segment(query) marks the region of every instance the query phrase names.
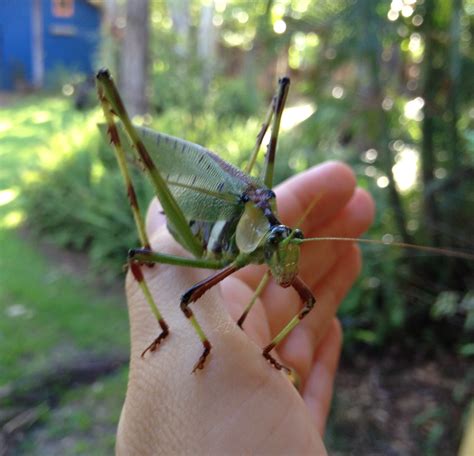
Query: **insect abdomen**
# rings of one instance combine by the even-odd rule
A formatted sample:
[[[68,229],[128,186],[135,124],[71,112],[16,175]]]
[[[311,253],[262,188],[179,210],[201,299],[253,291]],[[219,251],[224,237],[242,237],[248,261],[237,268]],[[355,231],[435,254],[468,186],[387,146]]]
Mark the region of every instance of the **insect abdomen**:
[[[233,256],[237,251],[234,239],[235,228],[237,224],[238,218],[228,220],[220,220],[216,222],[194,221],[190,221],[190,226],[194,234],[200,241],[205,251],[215,257],[219,258],[227,256]]]

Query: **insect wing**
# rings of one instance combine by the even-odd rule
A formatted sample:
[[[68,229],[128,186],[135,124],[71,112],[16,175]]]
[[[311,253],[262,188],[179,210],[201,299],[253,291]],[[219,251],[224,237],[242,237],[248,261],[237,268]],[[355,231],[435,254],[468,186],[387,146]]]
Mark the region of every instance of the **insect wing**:
[[[189,142],[145,128],[139,128],[138,131],[161,173],[168,183],[173,194],[188,219],[207,221],[227,220],[242,210],[241,196],[248,185],[244,175],[238,169],[223,161],[202,146]]]
[[[220,220],[228,220],[237,216],[242,212],[243,208],[241,197],[253,180],[238,169],[221,159],[210,151],[199,145],[143,127],[135,127],[139,135],[162,176],[166,180],[173,195],[188,220],[195,220],[213,222]],[[118,129],[121,142],[127,150],[131,148],[123,127],[119,124]]]

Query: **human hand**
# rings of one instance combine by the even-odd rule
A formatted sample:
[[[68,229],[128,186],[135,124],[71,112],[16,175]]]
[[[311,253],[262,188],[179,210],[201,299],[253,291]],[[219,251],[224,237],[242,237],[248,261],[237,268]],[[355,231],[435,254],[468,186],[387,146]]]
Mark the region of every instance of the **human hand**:
[[[262,349],[303,305],[292,288],[283,289],[270,281],[244,324],[244,333],[235,323],[250,300],[265,268],[261,266],[250,266],[236,273],[208,292],[191,306],[213,347],[204,369],[190,374],[201,353],[202,346],[190,323],[180,311],[179,300],[181,293],[213,272],[166,265],[142,268],[159,308],[170,328],[170,334],[153,353],[140,357],[142,352],[158,334],[159,327],[136,283],[130,276],[126,279],[131,327],[131,356],[129,384],[117,435],[117,454],[325,454],[322,437],[330,404],[342,337],[340,326],[335,317],[336,309],[360,270],[360,255],[357,245],[333,241],[303,244],[299,274],[316,296],[316,307],[273,352],[284,364],[295,369],[301,380],[300,395],[283,372],[275,370],[261,355]],[[345,165],[327,163],[294,177],[276,189],[280,220],[292,227],[317,195],[318,201],[301,228],[306,237],[328,236],[357,237],[369,226],[373,216],[373,201],[363,190],[356,190],[353,174]],[[147,227],[154,250],[177,255],[186,255],[165,230],[156,202],[152,202],[148,215]]]

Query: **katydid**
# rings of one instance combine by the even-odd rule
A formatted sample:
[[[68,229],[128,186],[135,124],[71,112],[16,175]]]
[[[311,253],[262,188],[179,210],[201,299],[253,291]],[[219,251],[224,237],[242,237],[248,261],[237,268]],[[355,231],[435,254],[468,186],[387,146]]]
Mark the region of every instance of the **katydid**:
[[[263,350],[263,355],[276,369],[287,369],[272,356],[271,352],[315,306],[315,299],[309,288],[297,275],[301,243],[335,238],[305,238],[298,227],[292,229],[279,221],[276,206],[275,194],[272,190],[274,165],[280,122],[291,81],[286,77],[279,79],[279,86],[258,136],[249,164],[243,172],[203,147],[174,137],[132,124],[110,74],[106,69],[97,73],[98,94],[106,121],[105,128],[114,147],[118,162],[127,187],[127,192],[142,248],[129,250],[128,264],[161,328],[159,335],[142,353],[153,352],[169,334],[169,328],[159,311],[141,271],[143,266],[159,263],[219,270],[183,293],[180,302],[181,310],[190,321],[203,345],[203,351],[192,371],[202,369],[212,347],[210,342],[190,308],[190,304],[198,300],[205,292],[236,271],[250,264],[265,264],[269,267],[256,290],[253,298],[238,321],[240,328],[258,296],[271,276],[282,287],[293,287],[303,302],[302,308],[284,327]],[[147,172],[166,216],[168,229],[177,242],[190,252],[194,258],[185,258],[152,251],[127,166],[126,155],[132,149]],[[249,175],[255,162],[264,137],[271,125],[271,133],[262,174],[258,179]],[[422,249],[473,259],[473,255],[426,247]],[[377,242],[377,241],[344,238],[340,241]],[[421,248],[410,244],[391,243],[402,247]]]

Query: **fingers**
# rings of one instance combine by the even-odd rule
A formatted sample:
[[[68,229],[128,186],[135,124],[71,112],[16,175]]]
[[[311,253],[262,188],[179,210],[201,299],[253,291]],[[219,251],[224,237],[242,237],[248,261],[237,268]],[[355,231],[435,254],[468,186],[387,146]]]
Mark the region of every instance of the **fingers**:
[[[361,235],[371,223],[374,211],[372,199],[365,191],[358,189],[346,206],[323,226],[310,232],[310,236],[333,236],[356,237]],[[312,290],[318,301],[318,296],[316,288],[317,283],[321,281],[335,265],[352,247],[352,243],[333,241],[325,241],[323,242],[313,242],[303,245],[300,263],[300,276]],[[262,299],[265,303],[272,334],[276,334],[279,329],[285,325],[301,306],[300,299],[292,289],[283,290],[272,281],[262,294]]]
[[[196,317],[212,344],[212,351],[203,370],[191,374],[192,368],[202,351],[198,335],[178,305],[182,293],[208,273],[199,269],[162,265],[151,268],[144,266],[143,271],[156,303],[170,327],[170,334],[157,351],[141,358],[140,354],[155,336],[158,329],[156,320],[136,282],[129,275],[127,283],[132,337],[131,367],[125,404],[121,416],[117,440],[117,454],[168,454],[171,447],[176,455],[189,452],[190,441],[196,454],[215,454],[238,453],[242,451],[242,439],[235,439],[236,429],[245,437],[246,448],[250,454],[259,454],[263,451],[305,454],[323,454],[321,441],[315,430],[306,408],[284,375],[272,368],[261,355],[261,350],[236,326],[222,306],[222,302],[235,299],[247,303],[253,293],[246,285],[235,280],[233,288],[222,297],[215,286],[191,306]],[[167,253],[177,253],[178,247],[170,241],[170,235],[161,230],[154,246]]]
[[[154,197],[151,202],[148,208],[146,216],[146,230],[151,239],[153,237],[160,227],[166,222],[166,218],[164,214],[160,203],[156,197]]]
[[[306,233],[316,229],[336,214],[351,198],[354,192],[356,184],[355,177],[352,171],[347,165],[337,162],[327,162],[289,179],[275,189],[280,220],[289,226],[294,226],[299,220],[307,208],[316,197],[317,201],[300,228]]]
[[[315,354],[310,374],[303,391],[302,396],[314,421],[317,431],[320,435],[324,435],[325,427],[331,403],[333,392],[334,381],[340,355],[342,343],[342,329],[340,323],[337,319],[333,319],[328,329]]]
[[[361,266],[359,247],[353,246],[346,255],[341,258],[334,267],[315,288],[316,303],[314,308],[289,335],[278,350],[281,358],[297,371],[301,378],[304,386],[309,377],[315,353],[335,316],[340,303],[351,287],[353,282],[359,273]]]
[[[357,189],[348,204],[334,217],[318,229],[313,230],[305,237],[359,237],[368,229],[372,222],[374,214],[374,206],[372,198],[365,190]],[[307,284],[311,287],[317,283],[333,266],[340,257],[351,247],[351,243],[335,240],[333,241],[320,241],[309,242],[303,245],[300,263],[300,275]]]
[[[328,162],[312,168],[289,179],[275,189],[277,195],[278,215],[282,222],[293,228],[298,222],[309,205],[317,198],[317,202],[305,219],[301,228],[307,237],[315,236],[318,229],[325,225],[327,221],[335,217],[351,199],[355,190],[355,178],[353,172],[347,165],[336,162]],[[238,276],[252,287],[256,287],[263,273],[263,268],[251,267],[238,272]]]

